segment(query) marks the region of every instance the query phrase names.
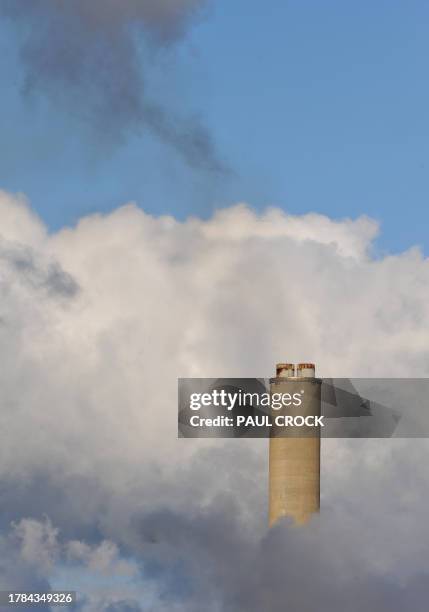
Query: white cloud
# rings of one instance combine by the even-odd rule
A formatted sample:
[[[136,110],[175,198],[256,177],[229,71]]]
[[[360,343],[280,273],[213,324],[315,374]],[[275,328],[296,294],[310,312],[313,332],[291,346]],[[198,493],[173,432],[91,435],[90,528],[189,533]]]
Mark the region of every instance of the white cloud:
[[[312,213],[301,215],[290,215],[277,208],[270,208],[260,215],[255,214],[246,204],[240,204],[228,209],[221,210],[208,222],[201,221],[196,223],[204,236],[217,242],[225,240],[229,242],[236,240],[242,242],[254,238],[281,239],[290,238],[297,242],[309,241],[326,245],[332,245],[339,255],[352,257],[359,260],[364,258],[372,240],[378,234],[378,224],[370,218],[363,216],[356,220],[346,219],[339,221],[334,221],[323,215]]]
[[[53,567],[59,552],[59,548],[57,539],[58,531],[47,518],[44,522],[26,518],[28,519],[21,519],[18,524],[13,524],[13,533],[18,538],[20,545],[21,556],[24,561],[37,567],[47,572]]]
[[[0,237],[7,236],[8,241],[14,242],[18,241],[26,245],[36,246],[42,242],[46,237],[46,229],[38,217],[32,212],[24,195],[20,194],[13,196],[4,191],[0,191],[1,228]]]
[[[270,376],[277,360],[316,361],[322,376],[426,376],[429,368],[429,269],[428,260],[416,249],[378,259],[371,258],[371,246],[378,227],[369,219],[334,221],[321,215],[291,216],[272,208],[259,216],[243,204],[219,212],[211,219],[180,222],[170,217],[150,217],[131,203],[107,215],[95,215],[82,219],[77,226],[50,235],[22,199],[2,193],[0,200],[0,344],[1,350],[0,479],[24,483],[41,478],[47,498],[34,499],[24,512],[16,490],[5,500],[15,521],[43,510],[67,536],[90,564],[98,559],[82,532],[95,528],[114,546],[137,547],[135,516],[163,506],[178,512],[199,512],[226,496],[236,501],[244,517],[261,531],[265,522],[266,476],[266,441],[211,441],[177,440],[176,413],[177,376]],[[358,533],[364,516],[370,525],[350,563],[365,564],[377,571],[402,572],[405,558],[411,572],[415,552],[426,572],[427,545],[419,544],[426,519],[419,510],[415,525],[408,524],[409,513],[426,501],[425,442],[360,441],[357,448],[345,441],[330,441],[323,450],[324,506],[335,510],[353,535]],[[15,265],[23,247],[30,265]],[[400,488],[397,479],[404,473],[408,476]],[[104,560],[113,549],[98,551]],[[389,540],[390,528],[400,534]]]
[[[77,540],[73,540],[66,543],[66,555],[69,560],[83,562],[89,571],[99,573],[106,575],[131,576],[139,574],[135,564],[120,558],[118,547],[115,543],[104,539],[99,545],[92,547],[84,542]]]

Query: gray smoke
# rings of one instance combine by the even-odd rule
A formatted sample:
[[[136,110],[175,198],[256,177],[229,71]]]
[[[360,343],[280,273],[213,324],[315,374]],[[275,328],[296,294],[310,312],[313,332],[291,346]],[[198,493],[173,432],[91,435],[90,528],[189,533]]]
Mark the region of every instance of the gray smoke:
[[[12,20],[21,28],[20,36],[21,44],[20,54],[25,70],[24,93],[41,92],[69,113],[84,119],[96,130],[98,139],[117,143],[131,131],[137,131],[146,126],[163,141],[176,149],[187,163],[194,167],[219,172],[226,172],[226,166],[219,159],[210,135],[198,119],[180,118],[174,110],[148,98],[139,54],[142,38],[156,46],[168,46],[184,35],[189,24],[203,9],[205,0],[48,0],[18,3],[13,0],[3,0],[0,4],[0,14]]]
[[[36,289],[43,289],[49,294],[53,296],[68,298],[72,298],[78,293],[79,289],[78,285],[71,275],[64,271],[56,261],[44,261],[34,253],[32,249],[21,245],[11,244],[0,239],[0,261],[4,264],[6,269],[18,279]]]
[[[375,524],[351,519],[350,515],[338,519],[331,510],[303,531],[282,523],[268,533],[255,535],[243,526],[238,507],[229,507],[210,509],[192,516],[179,515],[166,511],[145,518],[144,527],[157,540],[145,548],[153,563],[164,568],[158,578],[163,584],[163,598],[171,604],[181,603],[177,610],[192,612],[203,610],[227,612],[258,612],[265,610],[272,612],[360,612],[365,609],[380,612],[401,612],[406,609],[421,612],[426,611],[429,590],[427,569],[402,578],[367,565],[360,555],[370,535],[380,542]],[[186,589],[179,589],[179,585],[187,585]]]

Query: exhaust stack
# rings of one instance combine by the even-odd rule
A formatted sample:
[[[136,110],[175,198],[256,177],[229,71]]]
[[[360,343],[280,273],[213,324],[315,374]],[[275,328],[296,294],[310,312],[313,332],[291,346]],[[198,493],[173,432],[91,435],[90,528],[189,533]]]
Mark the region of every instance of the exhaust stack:
[[[282,517],[291,517],[296,525],[302,525],[309,521],[312,515],[320,510],[320,427],[283,428],[272,426],[269,447],[269,525],[271,526]],[[303,399],[301,405],[285,407],[274,413],[308,416],[321,416],[321,379],[315,378],[315,365],[310,363],[297,364],[296,375],[294,364],[282,364],[276,366],[276,377],[270,379],[270,394],[290,394],[301,393]]]

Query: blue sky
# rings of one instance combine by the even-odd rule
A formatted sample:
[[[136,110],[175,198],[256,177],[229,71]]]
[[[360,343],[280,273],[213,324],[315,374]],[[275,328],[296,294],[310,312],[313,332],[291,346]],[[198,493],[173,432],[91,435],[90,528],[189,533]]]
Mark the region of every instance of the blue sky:
[[[366,214],[380,220],[382,232],[377,244],[380,251],[398,251],[418,243],[428,253],[429,197],[429,83],[427,76],[429,5],[422,1],[292,1],[220,0],[212,5],[179,43],[155,51],[141,38],[140,55],[147,93],[183,117],[198,116],[212,135],[219,155],[232,170],[224,174],[190,168],[177,153],[145,128],[128,132],[121,143],[108,143],[64,107],[40,93],[28,97],[21,95],[24,71],[19,52],[22,33],[9,20],[0,22],[1,128],[0,188],[24,193],[52,230],[75,223],[80,216],[97,211],[108,211],[132,199],[151,214],[173,214],[181,219],[192,214],[207,216],[215,209],[243,200],[258,209],[273,204],[293,213],[320,212],[336,218]]]

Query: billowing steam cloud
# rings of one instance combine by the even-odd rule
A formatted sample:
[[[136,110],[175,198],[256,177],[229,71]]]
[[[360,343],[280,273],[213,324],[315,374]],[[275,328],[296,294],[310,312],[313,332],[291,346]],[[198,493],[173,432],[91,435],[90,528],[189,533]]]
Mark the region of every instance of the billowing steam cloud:
[[[181,223],[170,217],[153,218],[130,203],[108,215],[83,218],[75,228],[49,234],[21,197],[0,195],[0,529],[0,588],[76,588],[81,594],[79,609],[88,611],[243,612],[312,610],[335,612],[427,610],[429,559],[427,440],[325,440],[322,456],[322,515],[305,531],[281,525],[266,533],[267,451],[266,440],[178,440],[176,424],[177,376],[268,376],[277,360],[315,360],[322,376],[423,376],[428,374],[429,312],[429,263],[417,249],[375,260],[370,253],[377,225],[369,219],[334,221],[319,215],[289,216],[274,208],[259,216],[244,205],[232,207],[205,221],[194,219]]]
[[[0,3],[0,12],[21,26],[21,56],[26,72],[24,92],[41,91],[70,113],[85,118],[90,126],[97,130],[97,136],[117,140],[131,130],[138,131],[145,125],[165,142],[173,146],[191,166],[221,172],[227,169],[219,159],[209,133],[197,120],[180,118],[171,106],[164,107],[148,97],[139,54],[142,35],[157,45],[168,45],[184,34],[189,23],[205,6],[204,0],[56,0],[38,0],[22,3],[6,0]]]

